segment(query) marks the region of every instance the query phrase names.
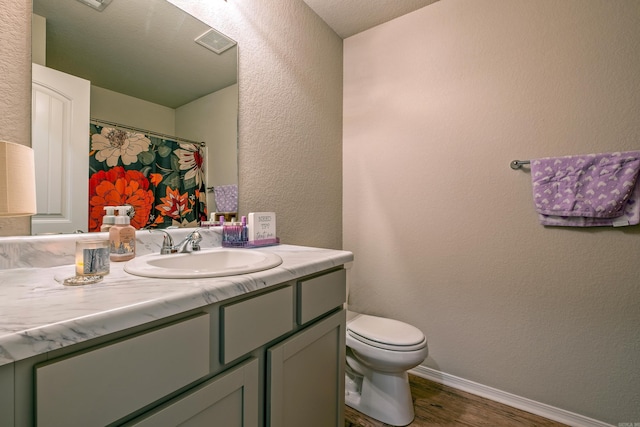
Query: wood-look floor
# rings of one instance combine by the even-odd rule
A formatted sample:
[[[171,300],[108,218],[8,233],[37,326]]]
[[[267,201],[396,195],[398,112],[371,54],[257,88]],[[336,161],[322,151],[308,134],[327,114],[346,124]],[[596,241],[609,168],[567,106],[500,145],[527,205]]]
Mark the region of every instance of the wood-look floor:
[[[415,419],[409,426],[414,427],[437,426],[499,427],[528,426],[534,427],[545,426],[559,427],[564,425],[515,408],[415,376],[409,375],[411,390],[414,403]],[[347,406],[345,410],[345,427],[383,427],[389,425],[372,419]]]

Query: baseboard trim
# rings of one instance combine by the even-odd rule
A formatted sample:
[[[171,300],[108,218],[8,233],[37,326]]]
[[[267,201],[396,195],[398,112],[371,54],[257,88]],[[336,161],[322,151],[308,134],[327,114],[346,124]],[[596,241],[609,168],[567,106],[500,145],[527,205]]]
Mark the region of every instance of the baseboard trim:
[[[542,403],[538,402],[468,380],[445,373],[421,365],[409,371],[410,374],[476,395],[525,411],[562,423],[575,427],[613,427],[612,425],[577,414]]]

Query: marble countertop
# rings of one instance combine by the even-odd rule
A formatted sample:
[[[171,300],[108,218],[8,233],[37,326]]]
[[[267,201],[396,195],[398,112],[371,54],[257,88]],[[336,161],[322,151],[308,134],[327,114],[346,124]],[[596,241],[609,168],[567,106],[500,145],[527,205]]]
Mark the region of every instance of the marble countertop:
[[[124,263],[111,262],[111,272],[100,283],[74,287],[61,285],[60,279],[74,275],[74,265],[47,267],[31,267],[0,270],[0,366],[54,350],[194,309],[348,263],[354,259],[351,252],[287,245],[281,245],[259,249],[277,254],[284,260],[280,266],[265,271],[249,274],[216,278],[186,279],[165,279],[147,278],[130,275],[123,270]]]

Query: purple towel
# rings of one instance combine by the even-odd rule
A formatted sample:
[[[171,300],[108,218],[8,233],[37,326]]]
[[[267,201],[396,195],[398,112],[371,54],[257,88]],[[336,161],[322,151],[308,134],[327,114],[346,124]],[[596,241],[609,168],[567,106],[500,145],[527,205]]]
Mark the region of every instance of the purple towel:
[[[214,194],[216,205],[216,212],[221,213],[238,213],[238,185],[222,185],[220,186],[214,186]]]
[[[540,223],[544,225],[585,227],[590,226],[611,226],[634,225],[640,223],[640,186],[637,181],[640,168],[640,151],[581,155],[531,160],[531,173],[533,188],[534,203],[539,214]]]

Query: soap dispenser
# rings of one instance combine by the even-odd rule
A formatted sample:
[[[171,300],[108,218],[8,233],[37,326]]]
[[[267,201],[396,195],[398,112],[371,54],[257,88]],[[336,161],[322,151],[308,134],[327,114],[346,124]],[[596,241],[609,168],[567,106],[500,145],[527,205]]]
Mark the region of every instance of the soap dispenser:
[[[114,212],[116,208],[115,206],[105,206],[104,209],[107,213],[103,216],[102,223],[100,230],[101,232],[105,232],[109,231],[111,227],[115,224],[115,220],[116,218],[114,214]]]
[[[135,246],[136,242],[135,237],[135,228],[130,225],[130,219],[128,215],[131,206],[119,206],[115,208],[119,214],[115,218],[115,224],[109,229],[110,251],[110,260],[116,262],[123,261],[127,261],[135,257]]]

